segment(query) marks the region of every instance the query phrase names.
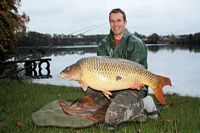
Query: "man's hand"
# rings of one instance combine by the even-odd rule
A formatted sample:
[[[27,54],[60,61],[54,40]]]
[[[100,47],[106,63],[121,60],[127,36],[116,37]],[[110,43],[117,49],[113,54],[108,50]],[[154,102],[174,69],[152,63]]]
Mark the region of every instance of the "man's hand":
[[[139,83],[139,81],[138,83],[137,81],[132,84],[132,89],[135,89],[140,90],[144,85]]]

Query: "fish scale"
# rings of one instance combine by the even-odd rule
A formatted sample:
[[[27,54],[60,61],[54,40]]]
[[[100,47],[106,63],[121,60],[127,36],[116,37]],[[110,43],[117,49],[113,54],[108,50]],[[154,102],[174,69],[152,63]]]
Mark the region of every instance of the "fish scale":
[[[103,77],[107,77],[107,80],[111,79],[110,80],[115,83],[113,84],[118,84],[118,82],[120,82],[119,80],[117,81],[115,80],[117,76],[123,76],[121,82],[129,81],[130,79],[132,82],[133,78],[135,80],[139,79],[142,73],[141,70],[145,70],[141,68],[140,68],[136,65],[129,62],[123,60],[119,60],[117,63],[115,59],[114,61],[113,58],[109,58],[105,60],[104,58],[99,58],[99,60],[96,60],[98,59],[92,57],[92,58],[84,60],[84,58],[80,63],[82,64],[80,64],[83,69],[83,76],[88,74],[88,70],[90,71],[93,76],[99,75]],[[108,87],[104,89],[111,89],[110,86],[100,86],[101,88],[106,87]],[[117,90],[118,88],[121,89],[121,86],[116,87],[114,86],[111,88]],[[87,81],[92,83],[91,79],[87,79],[91,81]],[[91,68],[87,68],[88,65]],[[93,73],[94,70],[97,73]],[[103,78],[99,78],[100,80]],[[119,83],[119,84],[123,84],[123,83]],[[102,81],[97,80],[100,82]],[[95,85],[96,87],[96,82]],[[130,85],[129,87],[131,87]]]
[[[157,75],[152,73],[148,71],[141,65],[135,62],[129,60],[117,58],[109,57],[96,56],[92,57],[88,57],[80,59],[78,62],[68,67],[61,72],[61,77],[65,79],[70,79],[78,81],[81,85],[84,90],[86,91],[88,86],[89,86],[93,89],[100,91],[102,91],[105,96],[109,99],[112,91],[122,90],[132,88],[132,86],[136,83],[149,86],[153,91],[156,97],[162,105],[163,103],[164,105],[165,101],[162,89],[165,85],[171,85],[171,82],[169,78],[162,76]]]

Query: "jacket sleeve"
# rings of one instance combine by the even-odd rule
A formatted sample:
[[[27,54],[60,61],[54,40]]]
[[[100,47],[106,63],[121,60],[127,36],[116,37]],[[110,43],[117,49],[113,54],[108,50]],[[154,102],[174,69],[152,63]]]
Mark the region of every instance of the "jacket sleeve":
[[[97,55],[100,56],[108,56],[109,55],[107,49],[108,46],[106,42],[106,39],[103,39],[101,43],[99,45],[97,51]]]
[[[129,42],[130,44],[128,48],[127,49],[128,52],[130,52],[129,55],[130,60],[131,60],[138,63],[142,65],[147,69],[148,68],[147,59],[147,49],[144,42],[138,38],[138,39],[135,40],[135,39],[132,40],[132,44],[131,42]],[[144,96],[145,97],[147,95],[148,91],[148,86],[144,86],[144,87],[140,89],[145,91],[141,91],[145,93]]]
[[[138,40],[132,39],[132,41],[128,43],[131,43],[127,49],[128,57],[128,59],[138,63],[142,65],[147,69],[148,65],[147,64],[147,49],[145,45],[142,41],[143,40],[137,39]]]

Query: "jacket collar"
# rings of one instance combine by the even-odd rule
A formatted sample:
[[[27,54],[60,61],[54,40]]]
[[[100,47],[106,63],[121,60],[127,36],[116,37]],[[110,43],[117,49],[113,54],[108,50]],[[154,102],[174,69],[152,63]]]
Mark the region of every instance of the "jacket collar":
[[[120,44],[119,45],[124,43],[127,39],[128,37],[132,35],[133,34],[129,32],[127,28],[125,28],[125,33],[122,37],[120,41]],[[111,29],[110,32],[109,37],[113,44],[114,44],[114,34]]]
[[[129,32],[127,28],[125,28],[125,33],[122,38],[125,37],[125,38],[130,36],[131,35],[133,34]],[[114,34],[112,30],[110,30],[109,36],[113,39],[114,39]]]

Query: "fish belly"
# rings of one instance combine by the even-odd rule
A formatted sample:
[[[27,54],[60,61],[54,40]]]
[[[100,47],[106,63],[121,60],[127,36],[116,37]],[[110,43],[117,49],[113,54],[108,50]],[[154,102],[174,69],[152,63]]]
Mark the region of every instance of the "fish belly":
[[[113,91],[126,89],[131,88],[132,84],[136,81],[138,80],[133,77],[130,80],[128,76],[115,74],[111,72],[104,73],[96,72],[89,72],[87,71],[83,73],[83,81],[86,83],[92,88],[96,90],[103,91]]]

